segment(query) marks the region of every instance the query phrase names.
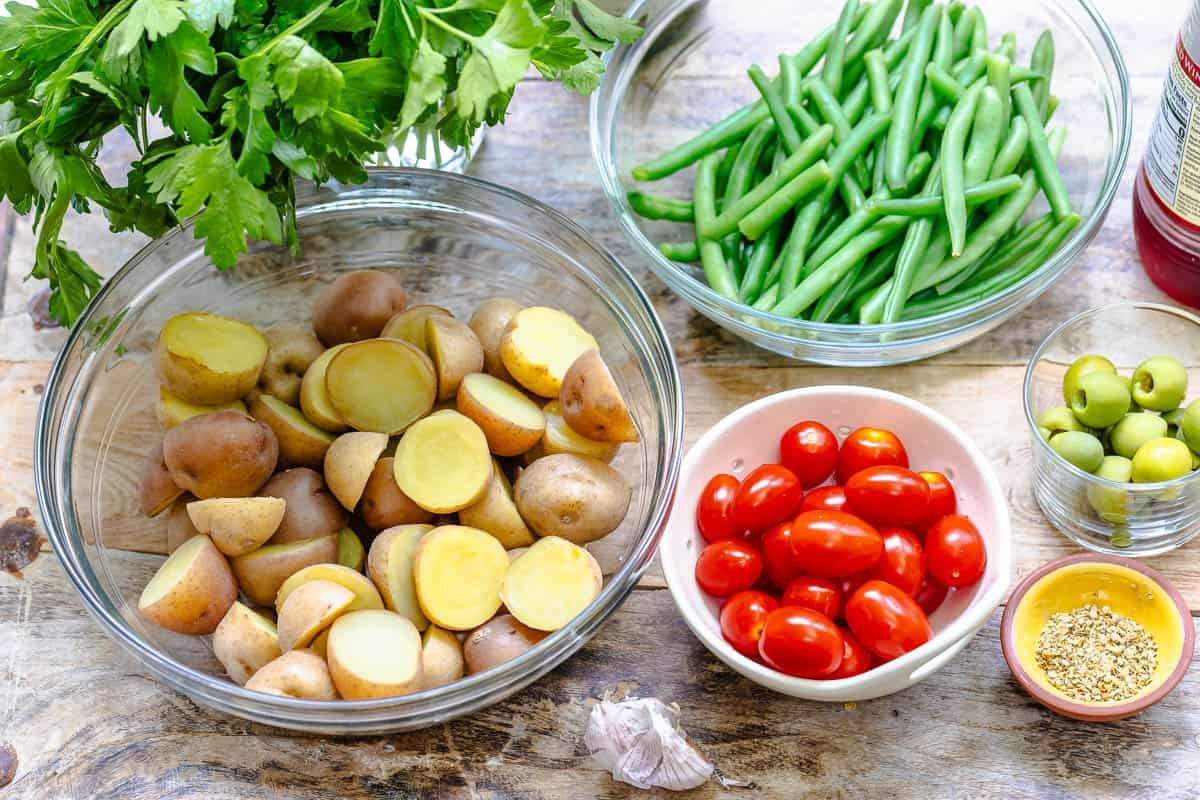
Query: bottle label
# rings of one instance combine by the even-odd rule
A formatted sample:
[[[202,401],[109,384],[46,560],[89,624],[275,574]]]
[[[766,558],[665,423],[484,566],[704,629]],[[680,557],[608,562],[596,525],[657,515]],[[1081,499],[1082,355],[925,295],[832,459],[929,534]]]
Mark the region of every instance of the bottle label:
[[[1183,221],[1193,226],[1200,226],[1200,67],[1186,51],[1181,35],[1176,44],[1176,56],[1168,72],[1160,106],[1150,136],[1145,158],[1145,172],[1150,184],[1161,203]]]

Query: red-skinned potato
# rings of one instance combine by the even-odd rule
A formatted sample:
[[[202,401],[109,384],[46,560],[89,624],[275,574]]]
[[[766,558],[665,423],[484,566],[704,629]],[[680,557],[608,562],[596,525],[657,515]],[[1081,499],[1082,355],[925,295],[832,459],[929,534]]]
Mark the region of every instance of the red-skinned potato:
[[[515,658],[530,649],[549,634],[545,632],[535,630],[523,624],[510,614],[504,614],[494,618],[472,631],[467,637],[463,645],[464,658],[467,674],[474,674],[485,671]]]
[[[313,327],[317,336],[326,347],[377,337],[391,318],[405,308],[407,297],[403,287],[395,275],[377,270],[360,270],[341,275],[320,294],[313,307]]]
[[[607,365],[597,351],[591,350],[578,357],[564,376],[559,396],[559,407],[563,418],[574,431],[591,440],[617,443],[636,442],[640,439],[636,426],[618,387]]]
[[[201,499],[225,497],[242,497],[252,495],[271,477],[278,459],[278,445],[275,435],[269,427],[236,411],[228,410],[191,418],[169,430],[162,441],[164,461],[176,485]]]
[[[281,498],[287,502],[283,518],[268,544],[280,544],[323,536],[337,532],[346,525],[347,513],[327,489],[321,475],[314,470],[302,467],[286,470],[275,475],[258,491],[259,496]]]
[[[140,496],[140,507],[143,514],[150,518],[162,513],[185,491],[175,484],[164,461],[162,446],[158,445],[150,450],[144,462],[141,479]]]

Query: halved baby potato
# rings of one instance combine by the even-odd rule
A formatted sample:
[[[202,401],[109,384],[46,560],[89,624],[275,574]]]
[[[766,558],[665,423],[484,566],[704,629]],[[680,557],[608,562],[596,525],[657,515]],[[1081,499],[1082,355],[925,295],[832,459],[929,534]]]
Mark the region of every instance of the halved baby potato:
[[[483,349],[477,337],[468,325],[452,317],[432,315],[426,320],[426,335],[429,353],[435,367],[437,380],[437,399],[444,400],[455,396],[463,379],[469,374],[480,372],[483,368]]]
[[[589,350],[577,358],[565,374],[559,396],[559,405],[563,418],[574,432],[591,440],[612,443],[637,442],[640,438],[634,420],[607,365],[597,350]]]
[[[567,423],[561,412],[561,407],[558,401],[552,401],[544,406],[543,411],[546,421],[546,427],[541,443],[541,455],[570,454],[594,458],[606,463],[611,462],[619,450],[619,444],[588,439],[580,434]]]
[[[232,559],[231,566],[243,593],[255,604],[261,606],[273,606],[280,588],[287,579],[304,568],[312,565],[335,562],[337,557],[338,535],[334,533],[325,536],[286,543],[266,545],[252,552]]]
[[[336,563],[321,563],[302,568],[287,578],[280,587],[275,602],[276,609],[280,611],[292,593],[310,581],[320,580],[336,583],[353,593],[354,599],[348,610],[379,609],[384,607],[382,599],[374,584],[365,576],[354,570]]]
[[[399,525],[430,523],[434,515],[418,505],[401,490],[395,480],[394,457],[388,456],[379,459],[374,467],[362,494],[359,510],[360,516],[369,529],[379,531]]]
[[[245,688],[265,693],[302,699],[332,701],[340,698],[333,683],[325,659],[308,649],[295,649],[287,652],[260,668],[245,684]]]
[[[251,552],[266,542],[278,528],[284,516],[286,503],[283,499],[272,497],[240,497],[236,498],[217,498],[193,501],[187,505],[187,513],[197,531],[210,537],[221,552],[228,556],[238,556]]]
[[[546,398],[557,398],[561,389],[562,381],[570,366],[586,351],[598,349],[597,342],[573,317],[557,309],[536,306],[523,309],[513,316],[501,341],[500,352],[504,366],[518,383],[533,393]]]
[[[141,512],[148,517],[154,517],[166,510],[185,490],[177,485],[173,479],[163,457],[163,449],[160,442],[148,452],[144,462],[141,477],[139,502]]]
[[[555,631],[572,620],[598,596],[603,585],[602,571],[597,561],[587,550],[564,539],[552,536],[540,539],[508,567],[501,589],[501,598],[508,611],[522,623],[538,630]]]
[[[534,542],[534,537],[517,510],[512,494],[512,488],[498,463],[494,463],[493,476],[484,495],[478,502],[459,511],[459,521],[464,525],[480,529],[492,535],[507,549],[527,546]]]
[[[493,297],[483,301],[476,306],[469,323],[481,343],[484,355],[484,372],[506,381],[511,381],[512,377],[504,366],[500,353],[501,341],[510,321],[523,307],[520,303],[508,297]]]
[[[414,565],[414,582],[422,611],[429,620],[443,628],[459,631],[473,629],[489,619],[499,610],[501,603],[499,591],[509,563],[505,550],[495,538],[483,531],[461,525],[447,525],[435,529],[422,537],[417,548]]]
[[[350,344],[333,357],[326,370],[325,387],[327,396],[336,414],[354,429],[393,435],[401,432],[430,411],[436,398],[437,380],[432,363],[426,355],[413,345],[395,339],[371,339]]]
[[[300,398],[300,406],[304,416],[316,426],[328,432],[337,433],[349,430],[350,426],[340,416],[331,403],[326,388],[327,369],[330,363],[348,344],[341,344],[328,349],[317,358],[306,370],[301,383]]]
[[[415,587],[413,566],[418,545],[423,536],[434,528],[429,524],[411,524],[394,527],[380,532],[371,545],[367,560],[367,571],[382,597],[387,608],[411,620],[418,630],[424,630],[429,624],[421,609]]]
[[[447,309],[432,305],[414,305],[397,314],[390,319],[381,332],[380,338],[400,339],[413,345],[429,355],[426,320],[432,316],[442,316],[453,319],[453,314]]]
[[[274,396],[264,393],[252,398],[249,408],[250,415],[267,425],[275,434],[279,447],[279,462],[281,466],[321,467],[324,457],[335,438],[332,434],[312,424],[300,411]]]
[[[429,626],[422,636],[422,676],[421,689],[436,688],[456,681],[463,677],[465,665],[462,646],[457,637],[452,633],[436,626]]]
[[[327,451],[324,463],[324,477],[329,490],[347,510],[353,512],[363,493],[377,460],[388,444],[388,436],[382,433],[364,432],[351,432],[339,436]]]
[[[327,642],[327,657],[330,673],[338,691],[344,699],[365,699],[394,696],[419,690],[422,678],[422,647],[420,634],[410,621],[401,615],[385,610],[362,610],[344,614],[332,624]]]
[[[159,386],[159,397],[156,407],[156,417],[164,430],[169,430],[182,422],[193,417],[224,410],[234,410],[244,414],[248,414],[247,408],[242,400],[235,400],[228,403],[213,406],[193,404],[174,395],[164,386]]]
[[[252,675],[268,663],[281,655],[276,625],[268,619],[240,602],[234,602],[227,612],[214,632],[212,641],[214,654],[226,670],[230,678],[240,685],[245,685]]]
[[[265,337],[251,325],[229,318],[205,312],[179,314],[167,320],[160,333],[156,348],[156,359],[160,378],[172,394],[190,403],[209,406],[230,403],[246,395],[257,383],[268,352],[268,343]]]
[[[287,501],[282,521],[270,540],[270,544],[279,544],[323,536],[340,531],[347,523],[347,513],[328,490],[321,474],[311,468],[297,467],[278,472],[260,489],[258,495],[262,497],[276,497]]]
[[[349,609],[355,599],[355,594],[340,584],[325,580],[316,579],[308,581],[296,588],[280,606],[277,625],[280,649],[285,652],[293,649],[307,647],[318,634]]]
[[[515,456],[527,451],[540,441],[545,431],[546,419],[538,405],[513,385],[486,373],[472,373],[463,378],[457,393],[457,410],[475,422],[483,432],[492,453],[499,456]]]
[[[197,536],[188,540],[166,559],[140,594],[138,610],[151,621],[174,632],[186,634],[208,634],[213,632],[237,597],[237,584],[228,562],[207,536]]]
[[[478,426],[467,417],[454,411],[443,411],[419,421],[411,426],[398,443],[394,459],[394,477],[399,488],[419,506],[436,514],[453,513],[478,501],[485,492],[492,473],[492,461],[486,438]]]

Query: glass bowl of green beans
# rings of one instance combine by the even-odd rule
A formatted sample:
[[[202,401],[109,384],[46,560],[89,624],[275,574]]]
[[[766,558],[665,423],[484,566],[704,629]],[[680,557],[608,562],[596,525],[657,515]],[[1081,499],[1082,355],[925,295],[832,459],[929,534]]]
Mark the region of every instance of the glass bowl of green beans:
[[[867,0],[800,9],[787,0],[762,0],[752,11],[734,0],[641,0],[627,12],[646,28],[641,40],[614,48],[602,83],[591,102],[591,145],[602,183],[627,239],[664,283],[702,314],[735,334],[768,350],[818,364],[868,366],[909,362],[953,349],[1004,322],[1061,279],[1103,223],[1125,166],[1130,142],[1131,93],[1125,65],[1112,33],[1088,0],[1011,0],[980,5],[924,0]]]

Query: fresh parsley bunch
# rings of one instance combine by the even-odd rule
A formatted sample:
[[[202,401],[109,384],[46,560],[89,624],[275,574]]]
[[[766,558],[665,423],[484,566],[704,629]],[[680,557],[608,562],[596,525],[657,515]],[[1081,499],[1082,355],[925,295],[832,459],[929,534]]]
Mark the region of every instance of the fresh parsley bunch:
[[[480,126],[502,123],[514,88],[531,63],[547,77],[585,95],[595,89],[604,68],[598,56],[618,40],[628,42],[641,35],[637,25],[606,13],[588,0],[226,0],[39,0],[38,6],[8,5],[8,18],[0,18],[0,192],[20,213],[34,212],[38,234],[33,276],[51,281],[50,313],[63,324],[72,324],[100,284],[100,277],[59,238],[66,211],[102,207],[114,231],[136,230],[155,238],[182,220],[198,214],[194,231],[217,268],[229,268],[247,247],[247,236],[296,246],[294,180],[363,182],[364,165],[389,137],[412,128],[433,132],[451,146],[467,144]],[[141,152],[122,186],[109,185],[96,163],[104,135],[119,126],[129,132]],[[151,140],[147,120],[157,115],[170,134]]]

